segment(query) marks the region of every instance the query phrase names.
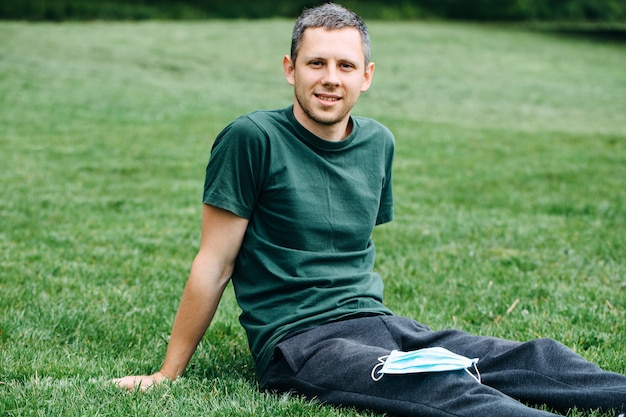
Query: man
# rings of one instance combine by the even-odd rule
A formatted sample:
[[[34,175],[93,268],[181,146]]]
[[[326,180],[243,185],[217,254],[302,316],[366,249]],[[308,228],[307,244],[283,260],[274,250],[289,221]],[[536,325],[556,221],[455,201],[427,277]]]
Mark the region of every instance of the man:
[[[173,327],[163,367],[153,375],[125,377],[114,381],[122,387],[146,387],[181,376],[213,317],[225,286],[232,280],[262,389],[292,391],[333,404],[368,408],[392,414],[433,416],[466,415],[548,416],[553,415],[521,403],[544,404],[564,412],[573,407],[584,409],[622,409],[626,401],[626,376],[605,372],[553,340],[542,339],[524,343],[474,336],[458,331],[434,331],[410,319],[396,316],[382,304],[382,279],[372,271],[374,263],[373,227],[393,219],[391,179],[394,139],[388,130],[373,120],[351,116],[351,109],[373,80],[374,63],[370,62],[369,35],[360,17],[333,3],[304,11],[294,26],[291,55],[283,57],[284,76],[294,89],[294,105],[283,110],[256,112],[239,118],[223,130],[214,143],[206,173],[201,240]],[[434,364],[446,368],[443,372],[413,373],[424,367],[433,348],[439,348]]]

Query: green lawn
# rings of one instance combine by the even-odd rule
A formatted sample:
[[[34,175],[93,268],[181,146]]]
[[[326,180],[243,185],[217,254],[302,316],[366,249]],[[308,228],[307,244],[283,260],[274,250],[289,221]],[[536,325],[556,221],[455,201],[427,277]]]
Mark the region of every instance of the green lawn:
[[[0,24],[0,414],[7,416],[63,415],[74,416],[160,415],[261,416],[376,416],[371,413],[320,406],[299,399],[259,394],[231,288],[183,379],[143,394],[128,394],[105,384],[110,377],[157,371],[164,354],[171,324],[198,243],[204,170],[213,138],[232,118],[249,111],[287,106],[293,98],[279,63],[289,48],[291,20],[250,22],[138,23]],[[397,313],[413,317],[437,329],[455,327],[482,334],[525,340],[552,336],[607,369],[626,374],[626,51],[624,45],[508,27],[461,24],[372,22],[373,56],[377,64],[373,88],[364,95],[355,112],[387,123],[398,139],[395,171],[396,221],[377,230],[378,270],[385,278],[387,304]]]

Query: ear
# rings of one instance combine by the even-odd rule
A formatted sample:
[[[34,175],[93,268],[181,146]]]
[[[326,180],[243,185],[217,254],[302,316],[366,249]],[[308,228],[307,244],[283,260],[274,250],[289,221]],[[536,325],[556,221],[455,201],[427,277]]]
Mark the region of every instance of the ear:
[[[294,85],[295,83],[295,79],[294,74],[295,70],[294,65],[290,56],[289,55],[285,55],[283,59],[283,64],[284,74],[287,80],[290,85]]]
[[[363,92],[367,91],[371,85],[374,72],[375,68],[375,66],[374,62],[369,62],[365,70],[364,76],[364,80],[360,91]]]

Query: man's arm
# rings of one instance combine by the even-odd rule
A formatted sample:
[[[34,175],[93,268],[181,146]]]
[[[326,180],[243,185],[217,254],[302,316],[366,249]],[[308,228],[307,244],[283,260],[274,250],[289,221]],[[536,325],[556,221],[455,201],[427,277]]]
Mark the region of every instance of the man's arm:
[[[233,271],[234,263],[242,242],[248,222],[248,220],[239,217],[228,211],[204,204],[202,218],[202,233],[199,251],[192,264],[190,275],[184,290],[179,308],[175,318],[165,359],[160,371],[150,375],[129,376],[111,381],[121,387],[129,389],[138,387],[145,389],[166,379],[174,380],[184,372],[199,342],[214,316],[220,299]]]

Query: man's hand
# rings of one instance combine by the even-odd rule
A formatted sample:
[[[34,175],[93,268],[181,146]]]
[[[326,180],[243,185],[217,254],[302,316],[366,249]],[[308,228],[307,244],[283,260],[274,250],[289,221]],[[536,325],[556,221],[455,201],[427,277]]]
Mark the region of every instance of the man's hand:
[[[122,378],[116,379],[111,380],[110,382],[124,389],[130,390],[134,390],[138,389],[144,391],[157,385],[170,379],[160,371],[150,375],[128,376]]]

